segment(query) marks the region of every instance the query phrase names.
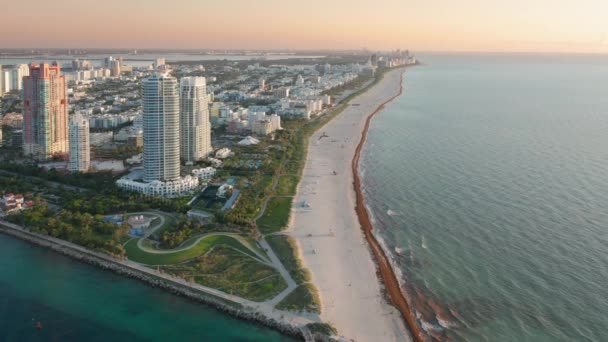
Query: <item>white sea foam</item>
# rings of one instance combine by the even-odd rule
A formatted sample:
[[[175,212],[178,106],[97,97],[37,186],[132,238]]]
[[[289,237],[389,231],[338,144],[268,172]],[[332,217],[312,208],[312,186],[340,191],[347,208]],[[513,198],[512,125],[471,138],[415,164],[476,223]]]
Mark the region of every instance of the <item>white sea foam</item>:
[[[449,328],[456,327],[458,324],[454,322],[446,321],[443,320],[437,317],[438,324],[445,328]]]
[[[431,323],[425,321],[419,317],[419,320],[421,324],[422,329],[427,332],[434,331],[441,331],[445,329],[441,326],[438,326]]]
[[[398,213],[390,209],[388,209],[386,213],[390,216],[394,216],[398,215]]]

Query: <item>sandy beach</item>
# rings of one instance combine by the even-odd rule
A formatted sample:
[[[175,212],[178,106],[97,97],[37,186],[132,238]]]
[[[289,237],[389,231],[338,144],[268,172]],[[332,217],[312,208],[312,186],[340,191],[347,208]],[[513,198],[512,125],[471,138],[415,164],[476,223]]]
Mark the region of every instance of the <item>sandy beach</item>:
[[[382,104],[399,92],[403,68],[387,72],[383,80],[361,95],[350,101],[350,105],[339,115],[317,132],[310,138],[306,165],[294,201],[292,219],[288,233],[297,240],[304,264],[312,273],[313,281],[319,290],[322,301],[322,320],[330,323],[337,328],[340,336],[358,341],[411,341],[411,337],[398,310],[388,304],[383,296],[380,282],[369,246],[365,239],[355,210],[356,202],[351,164],[368,116]]]

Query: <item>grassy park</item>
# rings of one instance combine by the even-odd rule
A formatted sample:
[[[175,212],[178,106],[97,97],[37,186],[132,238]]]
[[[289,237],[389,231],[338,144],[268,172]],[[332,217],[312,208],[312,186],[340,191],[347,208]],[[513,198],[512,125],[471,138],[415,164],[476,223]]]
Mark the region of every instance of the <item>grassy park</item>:
[[[200,284],[218,289],[224,292],[252,300],[259,301],[270,299],[286,288],[287,284],[276,269],[260,262],[253,258],[225,245],[218,245],[208,253],[198,258],[186,263],[161,267],[162,270]]]
[[[299,177],[294,175],[281,175],[275,192],[276,196],[293,196],[295,195],[299,180]]]
[[[297,248],[293,239],[284,235],[274,235],[265,237],[268,243],[277,255],[294,280],[298,284],[310,281],[310,275],[308,270],[304,268],[301,261],[297,255]]]
[[[264,234],[266,234],[280,231],[286,227],[289,221],[291,210],[292,197],[273,197],[268,202],[265,213],[257,220],[257,225],[260,231]]]
[[[139,248],[138,243],[139,239],[131,239],[124,247],[127,253],[127,257],[131,260],[140,263],[153,266],[162,265],[168,265],[180,263],[199,257],[207,252],[214,247],[220,245],[228,246],[246,254],[256,255],[236,239],[232,237],[223,235],[213,235],[203,238],[194,245],[189,248],[171,253],[153,253],[145,251]],[[163,252],[161,249],[159,252]]]
[[[292,292],[279,303],[277,304],[276,308],[281,310],[298,311],[305,311],[309,312],[320,313],[320,299],[317,290],[312,284],[308,283],[309,284],[301,284]]]

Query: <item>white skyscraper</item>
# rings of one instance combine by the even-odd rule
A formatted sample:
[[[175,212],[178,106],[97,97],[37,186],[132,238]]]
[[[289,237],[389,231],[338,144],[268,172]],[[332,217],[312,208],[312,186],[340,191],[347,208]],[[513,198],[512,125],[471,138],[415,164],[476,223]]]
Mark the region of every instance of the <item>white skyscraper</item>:
[[[180,176],[180,153],[179,122],[179,97],[177,79],[167,74],[158,73],[142,81],[142,88],[144,159],[144,182],[177,180]]]
[[[85,172],[89,170],[90,166],[90,151],[89,124],[88,119],[79,114],[76,114],[71,117],[69,125],[69,162],[68,169],[72,172]]]
[[[1,93],[6,93],[12,90],[12,83],[11,70],[7,69],[4,70],[0,70],[0,75],[2,88]]]
[[[185,77],[180,80],[180,130],[181,158],[187,162],[193,162],[201,160],[205,158],[212,152],[211,139],[211,128],[209,116],[208,99],[206,91],[206,81],[204,77]]]
[[[28,76],[29,76],[29,66],[26,64],[21,64],[16,66],[15,66],[13,70],[11,70],[11,80],[12,90],[21,90],[23,87],[23,77]]]

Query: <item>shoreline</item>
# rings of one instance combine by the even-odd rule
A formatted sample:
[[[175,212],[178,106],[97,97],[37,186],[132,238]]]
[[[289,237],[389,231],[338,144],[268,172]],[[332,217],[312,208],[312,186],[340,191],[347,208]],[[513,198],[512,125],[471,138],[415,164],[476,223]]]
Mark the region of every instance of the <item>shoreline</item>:
[[[234,317],[269,327],[287,335],[302,338],[308,340],[317,334],[312,334],[306,325],[314,322],[295,314],[279,310],[269,309],[259,303],[247,301],[242,303],[228,299],[221,291],[190,284],[178,278],[165,274],[158,273],[127,260],[120,260],[108,255],[89,250],[70,242],[34,233],[15,225],[0,221],[0,233],[6,234],[35,245],[49,249],[78,261],[137,280],[149,286],[157,287],[169,292],[210,306]],[[403,76],[406,66],[386,71],[375,84],[365,87],[363,92],[346,102],[346,112],[353,109],[364,116],[365,126],[350,137],[363,134],[354,155],[357,159],[364,142],[371,118],[387,104],[403,92]],[[403,325],[403,321],[400,317],[398,322],[393,322],[397,311],[386,302],[387,287],[384,280],[377,276],[381,267],[374,247],[368,238],[362,223],[358,233],[364,232],[369,245],[364,247],[364,253],[372,267],[377,281],[373,282],[365,295],[369,296],[376,292],[380,298],[379,310],[370,313],[389,317],[388,324],[374,328],[376,335],[366,335],[360,338],[356,335],[358,341],[373,340],[365,337],[374,336],[388,337],[386,340],[402,341],[414,330],[407,331]],[[392,78],[399,72],[399,93],[381,103],[370,115],[368,110],[359,109],[359,104],[354,103],[363,96],[371,97],[374,105],[378,96],[383,96],[390,91],[385,89],[390,82],[386,79],[390,74]],[[360,189],[353,189],[354,182],[360,182],[355,172],[348,194],[350,199],[354,194],[355,204],[359,204]],[[324,127],[340,119],[345,113],[341,112],[326,123]],[[304,250],[298,242],[297,257],[303,260]],[[313,138],[321,128],[308,137],[309,145],[313,145]],[[298,194],[304,179],[303,175],[298,184]],[[383,335],[377,334],[384,329],[392,331]],[[359,215],[358,211],[352,212],[354,205],[348,209],[353,215]],[[308,166],[310,149],[308,145],[306,162]],[[293,223],[294,215],[290,216],[290,227]],[[351,153],[343,161],[350,160]],[[375,92],[381,95],[368,95]],[[361,103],[361,107],[365,108],[366,104]],[[340,172],[346,176],[348,172]],[[356,320],[351,324],[358,324]],[[401,312],[402,317],[407,317]],[[368,249],[372,252],[370,256]]]
[[[379,270],[386,293],[392,303],[400,312],[407,324],[409,330],[415,341],[425,341],[425,336],[417,322],[415,315],[404,294],[401,289],[400,284],[387,255],[373,233],[373,226],[365,202],[361,184],[361,177],[359,173],[359,164],[361,153],[367,139],[367,136],[372,119],[383,110],[385,106],[403,94],[403,75],[404,71],[401,76],[399,92],[381,104],[367,117],[363,131],[361,133],[361,137],[352,160],[353,185],[356,195],[356,204],[355,209],[360,224]]]
[[[39,247],[48,249],[77,261],[91,265],[102,270],[108,271],[139,281],[146,285],[164,290],[169,293],[183,297],[196,302],[202,303],[221,312],[242,320],[262,325],[286,335],[308,341],[316,335],[310,331],[306,325],[296,320],[286,312],[278,311],[269,313],[260,307],[256,307],[255,303],[249,304],[242,304],[220,296],[221,292],[217,291],[218,295],[206,291],[175,277],[165,274],[160,274],[151,269],[140,267],[131,262],[116,259],[108,255],[89,250],[69,242],[31,232],[11,223],[0,221],[0,233],[10,236]],[[284,317],[285,313],[289,317]]]
[[[359,341],[421,341],[416,325],[408,327],[415,319],[407,305],[395,305],[391,295],[396,295],[393,291],[397,290],[407,304],[398,286],[384,280],[387,267],[377,255],[379,246],[371,234],[371,226],[365,226],[360,220],[357,208],[361,206],[361,192],[354,186],[361,183],[355,168],[371,118],[387,104],[403,93],[403,74],[408,67],[401,67],[385,71],[378,82],[348,102],[344,111],[320,128],[309,137],[306,164],[293,201],[291,223],[286,233],[297,241],[299,256],[305,266],[312,273],[312,282],[318,289],[322,304],[321,320],[335,326],[341,338]],[[396,95],[388,96],[395,93],[395,89],[400,89]]]

